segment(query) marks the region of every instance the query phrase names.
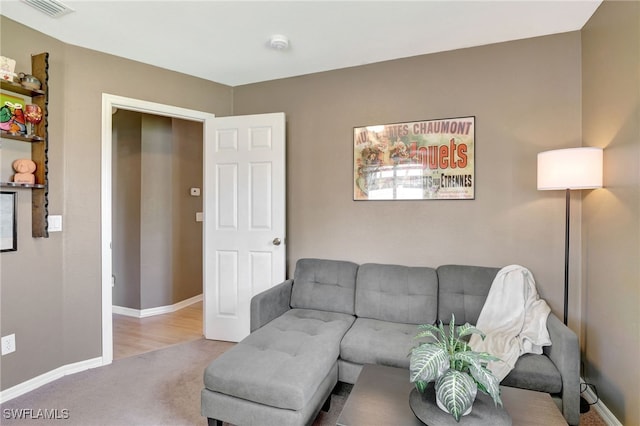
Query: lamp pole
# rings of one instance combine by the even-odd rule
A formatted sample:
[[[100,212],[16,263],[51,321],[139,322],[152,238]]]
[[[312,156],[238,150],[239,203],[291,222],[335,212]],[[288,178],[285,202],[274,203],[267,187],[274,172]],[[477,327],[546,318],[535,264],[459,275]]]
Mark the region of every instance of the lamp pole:
[[[568,187],[566,190],[566,207],[565,236],[565,254],[564,277],[564,324],[568,326],[568,299],[569,277],[569,257],[570,223],[570,190]]]

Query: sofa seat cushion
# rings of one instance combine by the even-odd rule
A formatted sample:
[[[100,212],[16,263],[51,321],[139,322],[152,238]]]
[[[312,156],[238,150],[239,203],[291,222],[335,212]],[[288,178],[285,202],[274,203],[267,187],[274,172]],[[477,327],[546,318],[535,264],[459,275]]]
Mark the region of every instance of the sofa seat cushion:
[[[546,355],[528,354],[524,354],[518,358],[513,370],[502,380],[501,385],[549,393],[559,393],[562,389],[562,380],[559,372],[553,363]]]
[[[417,332],[417,325],[397,323],[365,318],[358,318],[342,340],[341,347],[341,359],[358,364],[377,364],[396,367],[409,368],[409,353],[416,342],[414,338]]]
[[[253,333],[209,364],[205,371],[204,378],[205,387],[212,391],[283,409],[299,410],[305,407],[336,363],[339,355],[340,341],[354,321],[354,316],[339,313],[300,309],[292,309]]]

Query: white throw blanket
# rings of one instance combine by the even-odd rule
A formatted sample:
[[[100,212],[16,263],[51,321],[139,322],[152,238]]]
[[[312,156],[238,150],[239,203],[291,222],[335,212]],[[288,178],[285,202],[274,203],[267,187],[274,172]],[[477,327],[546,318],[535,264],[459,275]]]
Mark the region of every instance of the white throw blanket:
[[[501,269],[496,276],[491,286],[485,303],[479,316],[476,327],[486,334],[484,342],[478,334],[472,335],[469,342],[474,351],[489,353],[500,358],[503,362],[491,362],[487,366],[500,381],[509,374],[521,354],[530,353],[541,354],[543,346],[551,345],[550,339],[546,324],[550,309],[546,302],[539,298],[531,271],[519,265],[511,265]]]

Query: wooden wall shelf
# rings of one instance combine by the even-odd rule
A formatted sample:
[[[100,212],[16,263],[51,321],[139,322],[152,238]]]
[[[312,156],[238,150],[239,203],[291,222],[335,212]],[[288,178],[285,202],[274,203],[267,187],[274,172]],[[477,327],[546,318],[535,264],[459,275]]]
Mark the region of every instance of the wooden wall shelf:
[[[2,138],[22,141],[31,143],[36,142],[40,142],[44,141],[44,138],[40,136],[36,135],[30,135],[24,136],[26,135],[15,134],[4,131],[0,131],[0,137]]]
[[[25,88],[18,84],[4,80],[0,80],[0,88],[6,91],[30,97],[33,104],[37,105],[42,109],[43,115],[42,121],[35,126],[34,135],[19,135],[2,131],[0,137],[25,142],[31,144],[31,158],[36,164],[35,179],[37,184],[23,184],[11,182],[0,182],[0,187],[23,188],[32,189],[32,236],[36,238],[49,236],[48,229],[48,81],[49,53],[43,53],[31,56],[31,72],[42,84],[41,90],[32,90]]]
[[[0,80],[0,88],[4,90],[10,91],[14,93],[18,93],[25,96],[32,97],[39,96],[43,96],[47,93],[43,90],[32,90],[24,87],[17,83],[12,82],[5,80]]]
[[[19,188],[31,188],[40,189],[45,188],[45,185],[41,184],[15,183],[17,182],[0,182],[0,187]]]

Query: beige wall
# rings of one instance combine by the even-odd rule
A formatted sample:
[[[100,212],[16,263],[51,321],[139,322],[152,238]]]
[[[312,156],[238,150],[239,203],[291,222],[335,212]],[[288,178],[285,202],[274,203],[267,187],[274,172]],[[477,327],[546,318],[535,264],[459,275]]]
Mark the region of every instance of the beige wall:
[[[171,305],[202,294],[202,224],[195,220],[196,212],[202,211],[202,198],[190,196],[190,187],[202,187],[203,167],[203,127],[202,123],[123,110],[118,110],[113,116],[112,196],[113,214],[113,274],[115,281],[112,305],[135,309],[146,309]]]
[[[54,369],[64,364],[64,347],[61,343],[65,335],[62,305],[65,299],[63,233],[51,233],[49,239],[35,239],[31,237],[31,194],[29,190],[18,190],[18,252],[0,253],[0,329],[2,336],[15,332],[17,352],[0,357],[0,389],[4,389]],[[32,53],[49,52],[49,86],[57,91],[64,78],[66,45],[36,32],[29,31],[0,15],[0,49],[2,55],[16,59],[16,70],[30,70]],[[64,172],[63,167],[64,150],[59,141],[64,140],[64,99],[58,94],[49,96],[49,121],[48,130],[51,143],[48,150],[49,162],[49,204],[48,209],[50,214],[62,214],[64,210],[63,189]],[[63,217],[63,227],[68,227],[68,222]]]
[[[172,158],[173,152],[172,139],[171,118],[144,114],[142,118],[142,133],[141,137],[142,151],[141,189],[141,213],[140,230],[141,236],[140,253],[140,266],[141,272],[140,281],[141,303],[139,308],[144,309],[170,305],[173,285],[172,230],[173,203],[172,186],[174,171],[172,167]]]
[[[172,119],[174,153],[172,167],[175,173],[172,185],[174,204],[173,203],[172,232],[173,283],[171,303],[176,303],[203,293],[202,269],[203,270],[202,242],[203,222],[195,222],[195,212],[202,212],[203,208],[202,196],[196,197],[190,195],[190,188],[197,187],[202,189],[203,181],[203,147],[201,142],[203,138],[203,124],[177,119]]]
[[[1,254],[1,335],[16,333],[17,352],[0,358],[2,372],[0,386],[3,390],[64,365],[101,356],[101,276],[100,225],[101,115],[101,95],[107,93],[209,112],[219,115],[230,115],[232,108],[232,89],[226,86],[62,43],[29,29],[2,16],[0,20],[1,54],[16,59],[18,69],[30,69],[30,54],[48,51],[50,55],[49,175],[50,179],[49,213],[63,215],[63,233],[52,233],[49,239],[32,239],[30,227],[30,193],[20,190],[19,223],[19,252]]]
[[[640,93],[640,3],[604,1],[582,31],[583,121],[584,145],[604,147],[604,189],[585,194],[583,202],[583,228],[586,287],[584,302],[585,331],[583,339],[586,380],[596,385],[600,397],[623,425],[640,425],[640,404],[638,354],[640,350]]]
[[[139,309],[141,300],[140,285],[140,253],[141,235],[140,231],[141,213],[141,172],[142,156],[141,133],[142,129],[141,122],[142,115],[138,112],[119,110],[113,116],[112,139],[112,272],[114,279],[114,285],[112,293],[112,305]]]
[[[564,192],[536,190],[536,154],[547,149],[578,146],[581,140],[580,33],[565,34],[442,53],[238,87],[234,88],[234,113],[241,114],[281,111],[287,113],[288,247],[289,273],[293,271],[297,258],[308,257],[347,259],[357,262],[382,262],[434,266],[450,263],[498,266],[516,263],[529,267],[536,277],[541,294],[549,301],[554,312],[562,318],[564,239]],[[476,199],[465,201],[352,201],[353,127],[357,126],[468,115],[476,115]],[[574,284],[571,317],[579,318],[578,289]],[[572,260],[573,282],[579,283],[579,258]],[[579,204],[575,209],[574,226],[580,230]]]

